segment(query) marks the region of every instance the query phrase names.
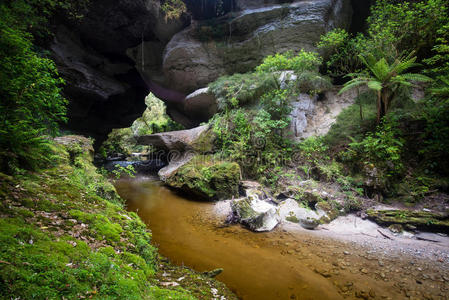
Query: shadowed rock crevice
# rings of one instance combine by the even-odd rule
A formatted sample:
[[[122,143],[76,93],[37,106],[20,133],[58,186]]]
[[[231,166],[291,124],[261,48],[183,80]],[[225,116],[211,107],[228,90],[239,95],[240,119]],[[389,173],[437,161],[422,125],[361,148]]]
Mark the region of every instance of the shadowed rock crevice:
[[[167,19],[161,10],[160,1],[154,0],[119,1],[101,0],[92,2],[88,12],[79,23],[59,24],[51,49],[59,70],[67,83],[64,92],[70,102],[68,127],[72,130],[95,137],[98,145],[113,128],[127,127],[145,110],[144,98],[151,91],[167,104],[167,113],[176,121],[188,128],[193,127],[206,120],[210,112],[196,111],[195,105],[185,106],[185,97],[196,90],[202,88],[222,75],[250,71],[267,55],[294,49],[313,49],[321,34],[336,27],[349,27],[352,14],[350,0],[284,1],[274,0],[224,1],[219,14],[216,7],[217,1],[186,1],[190,14],[183,14],[177,19]],[[197,20],[191,21],[191,15]]]

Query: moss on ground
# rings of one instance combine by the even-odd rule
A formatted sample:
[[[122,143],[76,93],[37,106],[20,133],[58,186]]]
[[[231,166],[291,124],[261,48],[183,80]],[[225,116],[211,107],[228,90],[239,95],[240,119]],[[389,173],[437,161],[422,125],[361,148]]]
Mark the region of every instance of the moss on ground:
[[[216,288],[229,299],[234,299],[233,294],[222,284],[189,270],[183,270],[183,274],[193,279],[168,287],[160,280],[160,273],[170,267],[169,263],[161,263],[155,247],[151,245],[151,233],[135,213],[126,212],[123,207],[123,202],[109,182],[99,174],[91,163],[92,156],[89,152],[90,141],[81,137],[73,136],[59,141],[54,147],[59,159],[59,166],[39,172],[13,177],[0,173],[0,229],[0,298],[41,299],[70,299],[81,298],[106,299],[212,299],[211,286]]]
[[[166,181],[167,184],[173,187],[182,189],[187,192],[207,200],[215,200],[228,199],[238,196],[238,188],[240,177],[240,168],[238,164],[234,162],[228,162],[214,159],[214,156],[204,155],[198,155],[189,162],[177,170],[176,173],[169,177]]]

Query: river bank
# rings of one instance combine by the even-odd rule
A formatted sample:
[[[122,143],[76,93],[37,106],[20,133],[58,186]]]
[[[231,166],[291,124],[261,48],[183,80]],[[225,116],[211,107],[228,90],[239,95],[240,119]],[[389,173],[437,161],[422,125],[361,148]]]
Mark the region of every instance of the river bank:
[[[396,237],[384,229],[379,229],[393,239],[386,239],[377,231],[378,227],[373,223],[350,216],[343,217],[312,231],[285,222],[270,232],[254,233],[238,225],[224,226],[228,202],[197,202],[183,198],[152,178],[117,181],[117,190],[127,202],[128,209],[137,212],[153,232],[153,238],[162,254],[178,265],[185,265],[201,272],[222,267],[225,271],[216,278],[222,281],[242,299],[318,299],[358,298],[371,299],[446,299],[449,286],[447,274],[449,267],[449,252],[447,237],[438,236],[443,240],[437,243]]]
[[[204,274],[170,264],[165,258],[160,256],[152,240],[152,234],[138,216],[125,210],[123,200],[117,194],[113,186],[92,164],[93,156],[92,140],[79,136],[64,136],[56,139],[53,147],[55,158],[54,164],[37,172],[26,172],[12,177],[0,172],[0,299],[7,299],[180,299],[184,300],[211,299],[216,296],[235,299],[231,291],[223,284]],[[183,286],[167,284],[167,280],[160,280],[167,274],[184,278]]]

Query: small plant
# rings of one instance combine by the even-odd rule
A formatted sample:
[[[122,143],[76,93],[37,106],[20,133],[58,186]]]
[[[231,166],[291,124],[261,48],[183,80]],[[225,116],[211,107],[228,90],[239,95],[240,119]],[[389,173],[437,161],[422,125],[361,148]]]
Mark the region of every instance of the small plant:
[[[136,172],[133,166],[131,165],[124,167],[118,164],[117,163],[114,167],[114,169],[112,172],[115,176],[116,179],[119,179],[124,175],[128,176],[134,179]]]

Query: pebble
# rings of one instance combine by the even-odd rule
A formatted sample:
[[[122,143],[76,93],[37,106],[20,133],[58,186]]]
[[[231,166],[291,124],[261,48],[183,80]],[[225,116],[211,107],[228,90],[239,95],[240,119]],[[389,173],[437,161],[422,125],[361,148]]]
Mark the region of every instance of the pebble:
[[[350,255],[350,252],[346,251],[342,252],[346,255]]]

